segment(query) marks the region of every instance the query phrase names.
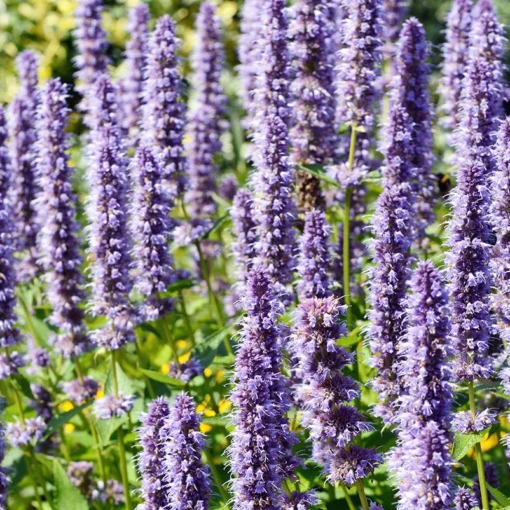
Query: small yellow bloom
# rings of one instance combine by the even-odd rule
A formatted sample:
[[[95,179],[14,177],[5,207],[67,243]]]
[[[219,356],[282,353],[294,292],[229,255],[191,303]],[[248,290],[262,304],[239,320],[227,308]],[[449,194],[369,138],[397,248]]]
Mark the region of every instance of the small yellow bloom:
[[[216,412],[214,410],[210,409],[206,409],[204,412],[204,416],[208,417],[212,417],[216,416]]]
[[[204,368],[204,374],[206,377],[210,377],[212,374],[213,373],[211,369],[210,368],[206,368],[205,370]]]
[[[230,411],[232,407],[232,402],[231,402],[227,400],[221,400],[218,405],[219,412],[222,414],[230,412]]]
[[[64,427],[64,431],[66,434],[70,434],[71,433],[75,430],[75,426],[73,424],[69,423],[66,423]]]
[[[98,400],[104,397],[104,390],[103,388],[99,388],[96,394],[96,397],[94,397]]]
[[[212,430],[212,426],[208,424],[204,423],[201,423],[200,426],[200,431],[205,434],[206,434]]]
[[[217,383],[221,383],[223,381],[224,377],[225,374],[223,370],[219,370],[216,374],[216,381]]]
[[[487,434],[481,442],[481,448],[483,452],[489,451],[490,450],[495,447],[499,444],[499,440],[497,434],[492,434],[488,437]]]
[[[166,363],[162,365],[160,369],[160,372],[166,375],[168,375],[170,370],[170,364],[168,363]]]
[[[188,346],[188,342],[185,340],[178,340],[176,343],[176,348],[179,350],[185,350]]]
[[[187,362],[189,360],[191,353],[192,352],[188,352],[181,355],[180,355],[178,359],[180,364]]]
[[[68,400],[67,400],[63,402],[58,406],[60,411],[62,412],[66,412],[71,411],[74,407],[73,403]]]

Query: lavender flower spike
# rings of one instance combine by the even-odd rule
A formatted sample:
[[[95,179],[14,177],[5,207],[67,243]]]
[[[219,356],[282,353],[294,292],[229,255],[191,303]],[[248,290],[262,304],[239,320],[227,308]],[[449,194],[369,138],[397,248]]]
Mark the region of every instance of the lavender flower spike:
[[[21,341],[21,335],[16,326],[17,317],[14,309],[16,302],[14,291],[15,283],[15,276],[13,266],[13,258],[12,254],[13,248],[12,209],[9,194],[11,169],[7,146],[7,139],[8,135],[4,110],[0,106],[0,273],[2,277],[0,281],[0,347],[4,348],[15,345]]]
[[[293,150],[291,157],[293,163],[300,165],[311,164],[328,165],[333,163],[338,150],[339,142],[336,119],[336,99],[334,85],[334,69],[332,56],[335,51],[334,33],[336,28],[331,15],[334,7],[329,0],[300,0],[291,7],[289,37],[291,41],[290,51],[293,56],[293,81],[291,85],[291,92],[293,100],[293,125],[290,131],[290,137]],[[303,171],[298,171],[296,179],[296,190],[299,209],[308,210],[325,207],[319,179]]]
[[[161,508],[166,508],[167,502],[167,490],[164,478],[165,474],[164,461],[164,448],[162,431],[166,420],[168,419],[170,412],[169,406],[164,397],[158,397],[149,404],[148,412],[143,414],[141,418],[142,425],[139,430],[139,439],[142,450],[138,460],[138,470],[142,479],[142,485],[141,496],[143,503],[139,505],[138,510],[155,510]]]
[[[382,44],[381,37],[381,0],[352,0],[346,4],[346,16],[342,24],[342,47],[339,51],[337,74],[337,87],[338,101],[337,116],[340,124],[348,123],[357,129],[355,163],[356,168],[361,172],[367,169],[370,162],[369,153],[372,132],[375,124],[374,103],[377,97],[376,81],[380,74],[381,48]]]
[[[7,474],[6,469],[0,466],[0,509],[4,510],[7,509],[7,502],[8,490],[9,482]],[[0,464],[2,464],[4,460],[6,451],[5,434],[5,430],[4,425],[0,422]]]
[[[434,221],[433,203],[436,193],[434,177],[431,172],[433,163],[433,144],[431,114],[431,108],[428,89],[430,67],[427,62],[429,54],[429,49],[424,29],[420,22],[414,17],[404,23],[400,34],[395,67],[396,75],[391,94],[394,109],[399,105],[407,112],[410,125],[411,138],[408,157],[411,165],[414,169],[414,181],[413,188],[416,195],[415,203],[419,238],[424,238],[424,229]]]
[[[383,20],[384,38],[387,44],[395,43],[398,40],[401,26],[409,8],[408,4],[408,0],[383,0],[382,10]]]
[[[144,77],[143,74],[146,64],[148,49],[148,41],[149,37],[148,24],[150,17],[149,7],[142,3],[132,8],[129,13],[128,31],[131,37],[126,46],[126,50],[125,57],[127,69],[127,74],[122,79],[122,102],[119,106],[123,109],[122,127],[130,136],[132,140],[137,137],[141,122],[143,82]]]
[[[488,212],[490,201],[488,186],[494,163],[492,155],[492,134],[497,118],[493,109],[495,98],[494,81],[485,61],[478,59],[470,63],[464,85],[465,89],[463,101],[463,119],[457,136],[462,142],[459,151],[458,183],[451,195],[453,214],[449,223],[450,241],[450,251],[447,255],[452,301],[452,338],[454,346],[454,373],[459,381],[471,381],[488,377],[492,371],[491,361],[488,355],[489,339],[492,327],[490,312],[491,277],[489,269],[490,253],[487,242],[490,236]]]
[[[259,40],[260,60],[257,64],[258,71],[256,84],[255,99],[258,106],[253,137],[255,144],[254,160],[255,164],[254,183],[255,196],[254,211],[258,240],[256,244],[257,262],[267,270],[272,279],[282,285],[291,284],[295,241],[293,226],[295,210],[292,198],[293,171],[288,159],[289,85],[289,58],[286,40],[287,22],[285,15],[285,2],[281,0],[267,0],[264,4],[261,15],[261,24]]]
[[[324,466],[329,479],[335,483],[339,481],[350,485],[359,479],[366,477],[381,460],[375,451],[358,448],[353,442],[354,437],[373,429],[360,412],[348,404],[352,400],[358,398],[360,392],[357,382],[341,373],[342,369],[352,362],[352,358],[343,348],[336,346],[336,340],[346,334],[346,328],[338,321],[345,309],[336,297],[306,299],[300,303],[295,316],[295,328],[291,345],[293,354],[298,359],[298,369],[302,377],[302,383],[296,388],[298,400],[304,404],[303,423],[309,430],[313,446],[313,459]]]
[[[202,464],[201,455],[205,445],[205,440],[199,429],[200,419],[195,410],[195,404],[192,398],[185,394],[180,394],[176,398],[165,421],[161,433],[163,444],[163,458],[158,460],[163,464],[165,488],[167,496],[167,505],[163,507],[172,510],[207,510],[210,496],[210,476],[208,466]]]
[[[185,123],[185,106],[182,100],[182,78],[178,68],[180,61],[176,54],[178,45],[178,41],[175,34],[175,24],[169,16],[165,15],[159,19],[149,42],[149,51],[144,75],[143,104],[143,123],[144,141],[162,155],[165,174],[171,190],[175,195],[183,193],[185,186],[185,162],[182,143]]]
[[[85,296],[82,286],[83,282],[80,270],[82,259],[79,252],[77,233],[75,202],[76,198],[71,189],[72,172],[69,166],[67,151],[69,146],[66,128],[70,111],[66,103],[68,95],[67,88],[59,79],[50,79],[42,90],[36,126],[39,134],[37,168],[41,192],[37,202],[42,223],[39,238],[42,253],[41,262],[46,271],[44,277],[48,286],[48,299],[54,310],[49,321],[62,332],[55,338],[55,346],[58,352],[67,357],[80,355],[90,346],[83,322],[84,312],[80,305]]]
[[[213,216],[216,211],[216,205],[213,199],[213,194],[216,190],[216,178],[219,171],[215,161],[222,149],[221,136],[225,128],[226,98],[220,80],[225,58],[221,30],[220,20],[215,15],[215,7],[211,4],[205,1],[201,6],[196,26],[198,37],[192,60],[196,93],[195,102],[190,112],[188,131],[190,142],[187,148],[188,156],[189,184],[190,188],[187,195],[186,200],[191,215],[201,217]]]
[[[452,402],[451,374],[448,361],[451,355],[448,343],[450,327],[448,315],[448,297],[442,277],[431,262],[419,262],[411,283],[412,294],[408,303],[408,327],[406,335],[400,346],[400,356],[399,377],[403,391],[396,421],[398,425],[398,442],[390,457],[390,469],[395,473],[398,483],[398,509],[405,510],[412,508],[427,510],[441,510],[452,506],[452,460],[449,448],[451,437],[449,430]]]
[[[132,230],[135,243],[133,257],[137,266],[135,288],[146,298],[142,308],[142,314],[146,320],[153,320],[163,315],[171,309],[173,301],[159,298],[157,294],[166,291],[169,284],[175,281],[172,257],[169,252],[169,245],[173,226],[169,214],[173,202],[165,190],[163,169],[150,148],[144,146],[137,151],[134,161],[132,173],[135,177],[136,183],[133,200]]]
[[[471,13],[473,5],[472,0],[454,0],[447,20],[446,41],[443,47],[444,64],[442,70],[442,76],[440,84],[440,91],[444,99],[443,110],[444,116],[441,120],[442,125],[449,130],[454,130],[459,126],[460,118],[460,104],[463,79],[466,71],[468,56],[469,40],[472,18]]]
[[[37,258],[37,242],[38,218],[34,202],[38,192],[36,172],[36,147],[37,133],[34,123],[38,102],[38,73],[39,57],[32,51],[27,50],[19,54],[16,61],[20,83],[20,90],[11,104],[9,111],[9,128],[11,139],[10,151],[13,179],[12,183],[11,200],[14,212],[16,249],[24,252],[22,260],[18,263],[17,272],[18,280],[27,281],[34,277],[38,271]]]
[[[495,149],[496,169],[491,179],[491,185],[492,199],[490,211],[490,223],[496,238],[496,244],[492,249],[491,267],[497,293],[492,294],[492,307],[496,314],[496,328],[504,344],[508,346],[510,341],[510,202],[510,116],[502,124],[499,131]]]
[[[89,163],[87,177],[90,188],[90,192],[87,212],[91,223],[88,229],[92,279],[92,289],[90,304],[93,316],[105,315],[108,320],[106,327],[93,332],[93,337],[96,343],[116,350],[134,337],[131,313],[128,297],[132,284],[129,272],[131,267],[127,222],[127,164],[117,119],[116,90],[107,76],[103,75],[98,80],[92,97],[90,115],[93,128],[91,135],[91,144],[88,149]]]
[[[76,76],[78,80],[77,89],[83,97],[80,107],[84,112],[88,112],[90,107],[88,98],[94,90],[94,85],[98,76],[106,73],[110,62],[106,52],[108,45],[106,41],[106,35],[104,31],[101,27],[101,20],[103,8],[103,0],[79,0],[75,15],[77,26],[75,33],[76,43],[78,54],[75,58],[74,62],[77,68]]]
[[[331,232],[331,228],[327,222],[324,212],[316,209],[306,213],[304,231],[299,241],[299,259],[297,268],[297,272],[300,278],[297,287],[298,296],[301,301],[305,299],[314,297],[321,298],[331,295],[329,274],[331,262],[329,252],[329,239]]]
[[[249,273],[245,298],[245,307],[247,315],[244,321],[241,335],[242,341],[237,355],[233,381],[235,385],[231,396],[234,406],[233,417],[234,429],[231,446],[228,451],[232,471],[235,477],[232,481],[233,505],[234,510],[243,510],[247,508],[274,510],[280,509],[282,504],[281,481],[287,476],[289,465],[289,450],[282,452],[282,448],[294,442],[284,415],[289,406],[286,382],[281,373],[281,343],[280,332],[276,319],[282,308],[273,296],[271,280],[266,270],[256,267]]]

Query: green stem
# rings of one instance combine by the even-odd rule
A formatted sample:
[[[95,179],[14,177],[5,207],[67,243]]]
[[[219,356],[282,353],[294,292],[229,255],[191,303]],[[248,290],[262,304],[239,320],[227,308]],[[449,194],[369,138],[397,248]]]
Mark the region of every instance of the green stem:
[[[39,506],[40,510],[44,510],[44,506],[41,498],[39,494],[38,487],[36,480],[36,478],[32,470],[31,464],[27,456],[25,456],[24,459],[28,473],[30,474],[30,478],[32,483],[32,489],[33,487],[35,497]]]
[[[484,467],[481,447],[479,442],[475,446],[475,451],[479,483],[482,505],[483,510],[490,510],[489,501],[485,477]],[[473,419],[474,420],[476,416],[476,408],[475,401],[474,384],[472,380],[468,386],[470,411]]]
[[[32,468],[36,478],[39,484],[42,488],[45,498],[51,509],[53,509],[53,505],[46,487],[46,482],[40,471],[39,467],[39,463],[38,463],[32,446],[28,446],[28,451],[32,464]]]
[[[369,510],[369,506],[367,498],[364,489],[363,483],[361,479],[356,480],[356,486],[358,491],[358,495],[360,499],[361,505],[363,509],[364,510]]]
[[[353,317],[351,307],[350,282],[350,222],[351,204],[353,192],[352,188],[348,187],[345,192],[344,216],[343,227],[343,277],[344,297],[347,308],[347,314],[346,318],[348,327],[353,326]],[[349,172],[352,172],[354,165],[357,134],[356,123],[353,123],[351,133],[348,166]]]
[[[182,291],[180,291],[179,294],[182,311],[184,322],[188,331],[188,335],[192,345],[193,348],[195,345],[194,331],[190,320],[188,315],[186,306],[184,296]]]
[[[219,491],[223,502],[226,507],[228,507],[229,497],[224,487],[219,473],[215,465],[214,466],[213,458],[209,449],[210,448],[206,448],[205,453],[207,460],[208,466],[209,464],[210,469]]]
[[[179,358],[174,341],[173,340],[171,333],[165,320],[165,318],[161,319],[165,336],[170,347],[175,361],[178,367],[180,366]]]
[[[356,510],[351,497],[349,493],[348,492],[347,488],[344,484],[340,482],[340,486],[344,494],[349,510]]]
[[[121,476],[124,489],[125,505],[126,510],[131,510],[132,508],[130,491],[128,478],[127,467],[126,452],[124,442],[124,432],[122,426],[118,430],[118,440],[119,456]],[[116,351],[111,351],[112,365],[112,375],[114,390],[114,394],[117,399],[119,396],[119,391],[116,365],[117,361]]]

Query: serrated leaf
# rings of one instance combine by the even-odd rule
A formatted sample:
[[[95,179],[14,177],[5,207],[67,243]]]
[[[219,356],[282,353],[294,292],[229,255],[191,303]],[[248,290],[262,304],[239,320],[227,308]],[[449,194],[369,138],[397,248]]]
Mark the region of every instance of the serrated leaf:
[[[510,499],[505,496],[502,492],[497,489],[492,487],[487,483],[486,482],[487,489],[488,491],[499,504],[504,507],[509,508],[510,506]]]
[[[182,381],[178,379],[170,377],[160,372],[144,369],[138,369],[145,375],[149,378],[156,381],[172,386],[179,388],[183,388],[186,384]]]
[[[453,459],[457,461],[461,460],[469,451],[473,447],[480,442],[490,429],[490,426],[488,428],[478,433],[470,434],[455,434],[453,451],[452,454]]]
[[[320,165],[299,165],[298,168],[303,171],[336,187],[341,187],[340,183],[334,179],[330,177],[324,172],[324,168]]]
[[[129,377],[125,373],[122,369],[119,363],[116,363],[116,369],[118,388],[119,393],[126,396],[132,395],[135,393],[135,389]],[[105,383],[105,394],[113,394],[114,392],[113,376],[111,363],[110,365]]]
[[[82,405],[74,408],[69,411],[65,412],[54,418],[50,421],[46,429],[45,438],[49,437],[50,435],[77,415],[92,404],[92,400]]]
[[[54,504],[55,510],[67,510],[71,509],[76,510],[88,510],[89,506],[85,498],[74,485],[72,485],[66,472],[57,459],[54,459],[53,464],[53,473],[55,489]]]
[[[108,444],[113,433],[121,426],[128,421],[127,415],[120,418],[115,417],[107,420],[97,420],[94,425],[98,433],[101,444],[103,447]]]

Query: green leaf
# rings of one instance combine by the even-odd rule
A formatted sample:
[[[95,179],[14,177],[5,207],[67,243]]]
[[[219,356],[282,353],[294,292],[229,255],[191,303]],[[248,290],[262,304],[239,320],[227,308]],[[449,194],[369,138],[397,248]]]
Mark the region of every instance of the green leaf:
[[[66,472],[57,459],[54,459],[53,464],[53,473],[55,488],[54,506],[56,510],[66,510],[70,509],[77,510],[88,510],[89,506],[85,498],[74,485],[72,485]]]
[[[178,291],[194,287],[196,283],[196,281],[191,279],[186,279],[184,280],[180,280],[168,286],[167,291],[168,292],[178,292]]]
[[[229,214],[225,214],[225,215],[219,218],[215,223],[211,229],[205,233],[202,239],[208,239],[210,235],[219,230],[222,225],[230,218]]]
[[[299,165],[298,168],[303,171],[336,187],[341,187],[340,183],[334,179],[330,177],[324,172],[324,166],[313,164],[315,165]]]
[[[510,508],[510,499],[505,496],[502,492],[497,489],[492,487],[487,483],[486,482],[487,490],[501,506],[508,508]]]
[[[139,370],[145,375],[151,379],[165,384],[179,388],[183,388],[186,384],[182,381],[178,379],[168,376],[160,372],[144,369],[140,368]]]
[[[54,418],[50,421],[47,427],[46,431],[45,438],[49,437],[50,435],[62,426],[67,423],[82,411],[91,405],[93,401],[91,399],[90,401],[80,406],[74,408],[69,411],[65,412]]]
[[[363,339],[360,335],[361,327],[359,326],[353,330],[346,336],[342,338],[337,341],[337,345],[340,346],[347,347],[352,345],[357,344]]]
[[[118,390],[120,394],[127,396],[135,394],[135,389],[129,377],[125,373],[122,369],[119,363],[116,363],[116,370],[118,386]],[[113,376],[111,363],[110,366],[105,383],[105,394],[113,394],[114,392]]]
[[[478,433],[470,434],[455,434],[453,451],[452,454],[453,459],[457,461],[461,460],[469,451],[472,448],[481,441],[490,429],[490,426],[488,428]]]
[[[19,374],[12,378],[12,382],[15,387],[25,396],[31,400],[33,400],[34,396],[31,389],[29,381],[22,375]]]
[[[230,335],[232,330],[236,324],[232,323],[219,330],[207,337],[194,348],[193,357],[199,360],[204,368],[208,367],[213,360],[220,346],[224,340],[226,338]]]
[[[102,446],[107,446],[113,433],[121,426],[128,421],[127,415],[120,418],[115,417],[107,420],[102,420],[98,419],[94,425],[98,433],[100,441]]]

